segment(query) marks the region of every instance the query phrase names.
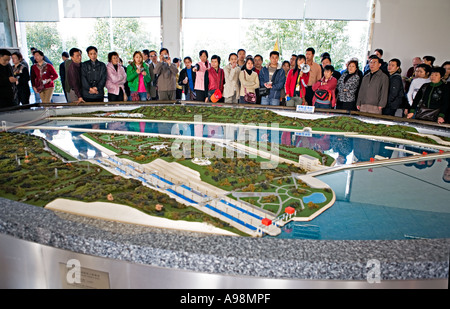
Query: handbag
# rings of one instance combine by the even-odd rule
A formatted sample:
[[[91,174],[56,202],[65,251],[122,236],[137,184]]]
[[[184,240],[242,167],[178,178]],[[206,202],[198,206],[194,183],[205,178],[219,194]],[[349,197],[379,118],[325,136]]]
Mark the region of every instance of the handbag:
[[[37,64],[35,64],[38,69],[39,69],[40,75],[39,77],[36,77],[35,82],[35,87],[38,93],[41,93],[45,88],[43,81],[43,76],[46,71],[47,67],[47,66],[45,63],[41,69]]]
[[[261,88],[256,88],[255,91],[257,96],[261,97],[266,96],[270,94],[270,89],[265,87],[259,87]],[[273,82],[273,77],[274,79],[275,73],[272,77],[271,81]]]
[[[35,87],[38,93],[41,93],[44,89],[45,88],[43,83],[42,79],[38,78],[40,79],[36,78],[36,83],[35,81],[36,86]]]
[[[138,93],[139,92],[135,92],[131,94],[132,101],[140,101],[140,97]]]
[[[325,90],[319,89],[315,91],[314,96],[318,99],[322,101],[326,101],[329,95],[327,90]]]
[[[248,93],[246,89],[247,88],[244,88],[245,92],[244,101],[248,103],[256,103],[256,94],[254,93],[250,93],[252,92]]]
[[[419,102],[417,111],[415,117],[415,119],[429,121],[436,122],[439,116],[440,111],[439,107],[438,109],[432,109],[425,107],[424,106],[423,95],[424,97],[426,87],[422,86],[420,90],[422,91],[422,96]]]
[[[247,92],[246,88],[244,87],[245,94],[244,97],[244,101],[248,103],[256,103],[257,100],[256,95],[255,93]],[[246,73],[244,70],[244,77],[246,80]]]
[[[221,89],[216,89],[213,94],[212,94],[210,99],[212,103],[216,103],[222,98],[222,94],[220,90]]]
[[[420,106],[416,114],[415,119],[423,120],[428,121],[436,122],[438,118],[440,113],[440,109],[433,109],[427,108]]]
[[[196,101],[196,92],[191,90],[189,92],[190,100],[192,101]]]
[[[269,95],[270,91],[271,90],[265,87],[260,87],[262,88],[256,88],[255,91],[257,95],[261,97]]]

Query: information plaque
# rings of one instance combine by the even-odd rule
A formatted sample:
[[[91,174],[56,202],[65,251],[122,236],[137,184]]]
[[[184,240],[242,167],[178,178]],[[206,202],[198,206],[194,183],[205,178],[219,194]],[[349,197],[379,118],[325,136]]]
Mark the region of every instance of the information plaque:
[[[297,112],[308,113],[314,113],[315,109],[315,107],[314,106],[302,105],[298,105],[296,106],[296,110]]]
[[[61,277],[62,287],[64,289],[110,289],[109,273],[92,269],[81,267],[77,263],[69,264],[60,263],[59,268]]]

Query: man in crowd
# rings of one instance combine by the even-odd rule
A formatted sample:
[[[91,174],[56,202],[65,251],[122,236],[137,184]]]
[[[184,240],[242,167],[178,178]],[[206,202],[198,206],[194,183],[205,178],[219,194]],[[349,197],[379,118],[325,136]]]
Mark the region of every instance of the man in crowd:
[[[150,100],[156,100],[157,98],[156,82],[155,81],[156,77],[154,71],[155,66],[157,62],[157,58],[156,53],[154,50],[150,51],[148,49],[144,49],[142,52],[144,62],[148,65],[151,79],[150,83],[148,84],[147,99]],[[153,59],[156,59],[154,64]]]
[[[264,58],[260,55],[258,54],[254,56],[254,68],[255,72],[259,74],[262,69],[263,59]]]
[[[306,56],[306,64],[310,65],[309,79],[306,90],[305,99],[308,104],[308,105],[312,105],[312,100],[314,95],[314,91],[312,90],[312,86],[318,81],[322,78],[322,70],[319,64],[315,62],[314,63],[314,58],[315,52],[314,48],[311,47],[306,50],[305,58]]]
[[[157,100],[159,99],[157,85],[158,75],[154,73],[155,68],[158,62],[158,58],[157,53],[155,50],[151,50],[150,52],[149,50],[149,63],[148,61],[150,75],[151,79],[148,96],[150,100]]]
[[[324,56],[326,57],[322,57],[321,62],[322,71],[322,75],[323,75],[323,71],[326,66],[328,65],[332,65],[331,59],[330,56]],[[336,78],[336,80],[339,80],[340,76],[341,78],[341,73],[339,71],[335,70],[334,71],[332,76]]]
[[[377,50],[376,48],[373,54],[379,58],[381,65],[380,69],[387,75],[389,76],[388,67],[388,63],[386,62],[382,59],[384,52],[382,49],[378,48]],[[370,60],[370,55],[367,62],[367,63],[364,69],[364,75],[370,72],[370,68],[369,64]]]
[[[381,71],[381,59],[375,55],[369,57],[369,72],[363,77],[356,105],[358,110],[362,112],[377,114],[381,114],[384,107],[386,106],[387,102],[389,87],[389,77]]]
[[[47,56],[44,55],[44,61],[52,65],[54,64],[49,60]],[[34,47],[31,47],[30,49],[31,55],[34,55],[34,51],[35,52],[38,50]],[[36,61],[35,58],[33,57],[35,56],[31,56],[30,59],[33,65],[34,63],[35,65]]]
[[[176,100],[176,77],[178,73],[178,69],[176,64],[172,63],[167,47],[160,50],[160,61],[156,64],[154,72],[158,77],[157,83],[159,100]]]
[[[59,69],[59,74],[64,94],[67,102],[69,102],[68,99],[67,95],[66,82],[66,63],[69,59],[70,61],[69,53],[68,53],[65,51],[64,51],[61,56],[63,62],[60,64]]]
[[[281,90],[284,89],[285,84],[286,80],[286,75],[279,62],[279,52],[273,50],[270,54],[270,61],[268,65],[263,67],[259,75],[260,86],[265,87],[269,89],[269,95],[261,97],[261,105],[273,105],[275,106],[280,105]]]
[[[414,59],[413,57],[412,64],[413,66],[408,69],[405,76],[405,92],[407,93],[411,84],[413,77],[414,79],[414,75],[417,65],[420,65],[418,64],[422,63],[422,59],[419,57],[415,57]]]
[[[13,77],[13,73],[12,68],[10,64],[11,54],[8,50],[4,49],[0,49],[0,108],[10,107],[14,105],[14,95],[12,85],[16,83],[17,79]]]
[[[246,58],[246,51],[244,49],[240,49],[237,51],[238,59],[238,66],[242,68],[242,66],[244,66]]]
[[[423,63],[428,65],[432,67],[434,66],[435,58],[436,57],[430,56],[424,56],[423,59]]]
[[[71,59],[66,61],[68,64],[66,75],[66,85],[68,102],[75,102],[80,103],[84,102],[82,95],[81,75],[81,71],[82,51],[77,48],[73,48],[68,52]]]

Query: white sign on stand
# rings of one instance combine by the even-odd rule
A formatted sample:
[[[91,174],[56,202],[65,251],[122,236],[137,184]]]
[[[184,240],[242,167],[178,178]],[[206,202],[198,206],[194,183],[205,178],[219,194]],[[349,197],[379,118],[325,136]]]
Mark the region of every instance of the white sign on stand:
[[[296,106],[296,110],[297,112],[310,113],[314,113],[315,109],[315,107],[314,106],[302,105],[298,105]]]

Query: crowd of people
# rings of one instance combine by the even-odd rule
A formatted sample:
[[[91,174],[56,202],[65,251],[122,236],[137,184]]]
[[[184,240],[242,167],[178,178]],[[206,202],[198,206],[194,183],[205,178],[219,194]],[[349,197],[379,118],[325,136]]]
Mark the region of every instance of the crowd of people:
[[[431,56],[415,57],[405,76],[401,75],[401,63],[399,59],[383,60],[383,50],[377,49],[368,58],[364,68],[360,71],[358,59],[354,58],[347,62],[344,70],[338,72],[333,66],[329,52],[320,55],[320,63],[315,63],[315,48],[307,48],[304,54],[292,55],[289,61],[280,62],[279,51],[271,51],[266,66],[261,55],[246,55],[244,48],[229,54],[227,64],[221,65],[221,56],[215,55],[209,56],[207,50],[200,50],[196,64],[189,55],[182,60],[178,58],[171,59],[168,49],[135,51],[131,62],[124,63],[117,52],[109,52],[107,65],[99,60],[97,47],[89,46],[86,50],[89,60],[82,62],[82,50],[75,48],[63,53],[58,75],[53,65],[40,50],[32,49],[31,68],[19,52],[11,53],[6,50],[0,50],[1,107],[23,104],[29,104],[30,95],[29,80],[36,95],[45,103],[50,102],[55,88],[54,81],[60,76],[67,102],[104,102],[106,88],[108,102],[160,100],[169,101],[185,99],[191,101],[257,104],[274,106],[281,105],[291,106],[308,105],[324,109],[358,110],[362,112],[419,119],[442,123],[450,121],[450,62],[446,61],[442,66],[434,66],[435,58]]]

